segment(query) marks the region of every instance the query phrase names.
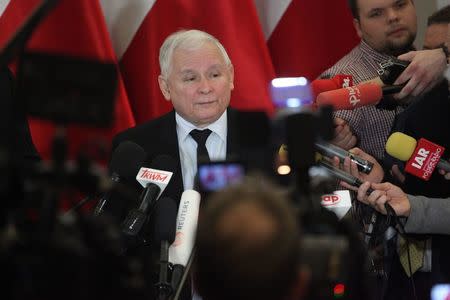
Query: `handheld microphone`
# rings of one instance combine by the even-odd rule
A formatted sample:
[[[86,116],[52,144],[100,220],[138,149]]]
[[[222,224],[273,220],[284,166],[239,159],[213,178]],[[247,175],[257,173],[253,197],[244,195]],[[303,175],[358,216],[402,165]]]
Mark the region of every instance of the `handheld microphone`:
[[[356,163],[359,171],[369,175],[373,167],[373,163],[357,156],[356,156],[349,152],[336,146],[326,142],[321,141],[319,142],[315,142],[315,146],[319,153],[327,157],[332,158],[336,156],[338,157],[341,163],[343,163],[345,158],[348,157],[350,158],[352,162]]]
[[[150,168],[141,167],[136,177],[137,180],[144,188],[140,198],[142,199],[139,208],[131,211],[123,222],[122,225],[122,232],[128,235],[133,236],[137,236],[147,220],[149,213],[154,207],[156,202],[167,186],[176,168],[176,163],[169,155],[159,155],[153,160]]]
[[[321,166],[325,167],[328,172],[333,176],[338,179],[343,181],[353,186],[358,188],[364,183],[356,177],[350,174],[335,167],[329,163],[323,160],[320,160],[319,163]],[[367,192],[367,195],[370,195],[374,190],[370,187]]]
[[[335,110],[352,110],[363,106],[376,104],[381,100],[383,96],[400,92],[404,85],[380,86],[378,84],[370,83],[364,83],[358,85],[340,89],[324,92],[319,94],[316,99],[316,104],[319,106],[332,105]]]
[[[329,171],[331,175],[338,179],[343,181],[355,187],[359,188],[363,183],[362,181],[355,177],[333,166],[327,162],[323,160],[318,162]],[[396,215],[394,210],[389,203],[386,202],[384,205],[385,208],[389,217],[388,221],[385,224],[382,228],[377,230],[377,232],[385,232],[391,223],[391,219],[394,218],[396,222]],[[378,216],[377,218],[378,213],[374,212],[372,215],[367,234],[371,235],[377,222]],[[374,191],[371,187],[367,190],[366,195],[369,195]]]
[[[173,266],[171,285],[173,290],[176,291],[179,286],[186,266],[191,255],[194,245],[197,227],[197,223],[201,196],[196,190],[186,190],[182,194],[178,211],[175,242],[169,247],[169,261]],[[189,270],[186,269],[187,273]]]
[[[405,171],[426,181],[428,181],[436,167],[440,168],[450,173],[450,163],[440,158],[446,149],[423,138],[422,138],[417,141],[414,138],[400,132],[394,132],[388,139],[386,145],[386,150],[389,155],[402,161],[406,161]]]
[[[321,93],[324,92],[353,86],[353,80],[352,75],[340,74],[338,74],[333,77],[329,79],[317,79],[311,82],[311,84],[310,84],[314,99]]]
[[[124,180],[129,182],[133,180],[140,167],[146,158],[146,152],[138,145],[130,141],[125,141],[118,146],[114,151],[112,155],[109,167],[111,174],[111,181],[114,185],[120,183]],[[103,213],[110,205],[111,191],[107,191],[98,202],[94,210],[94,215],[97,216]]]
[[[160,265],[159,280],[156,284],[158,299],[168,299],[172,291],[171,285],[168,281],[169,261],[169,245],[173,243],[175,239],[177,206],[173,199],[165,197],[158,201],[155,212],[155,218],[154,243],[160,245]]]

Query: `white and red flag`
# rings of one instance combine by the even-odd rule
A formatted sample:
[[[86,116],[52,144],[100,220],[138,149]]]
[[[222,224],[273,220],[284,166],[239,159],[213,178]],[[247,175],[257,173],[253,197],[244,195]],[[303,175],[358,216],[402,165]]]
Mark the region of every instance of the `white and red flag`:
[[[181,29],[197,29],[205,31],[217,37],[228,51],[235,69],[235,89],[232,95],[231,105],[236,108],[250,110],[263,110],[272,113],[273,107],[269,95],[268,84],[275,75],[253,0],[214,0],[149,0],[121,1],[101,0],[107,22],[120,63],[128,94],[138,123],[160,115],[171,109],[171,105],[162,96],[158,86],[157,77],[160,72],[158,60],[159,48],[166,37],[175,31]],[[128,28],[123,28],[127,24]]]
[[[331,66],[354,47],[359,41],[352,24],[353,18],[345,0],[254,0],[256,5],[272,60],[277,76],[303,76],[311,80],[315,79],[318,75]]]
[[[91,59],[108,62],[117,61],[99,2],[95,0],[61,0],[53,10],[43,20],[38,26],[27,43],[25,48],[52,54],[58,54]],[[67,136],[69,143],[69,155],[73,157],[81,147],[85,147],[88,143],[97,143],[102,139],[107,146],[114,134],[135,124],[123,82],[120,78],[116,93],[115,114],[114,124],[109,129],[96,129],[70,125],[67,129]],[[0,29],[0,45],[4,46],[7,41],[37,6],[41,4],[43,0],[0,0]],[[31,119],[30,126],[33,140],[40,154],[45,158],[49,158],[51,151],[50,146],[54,131],[54,126],[51,122]]]

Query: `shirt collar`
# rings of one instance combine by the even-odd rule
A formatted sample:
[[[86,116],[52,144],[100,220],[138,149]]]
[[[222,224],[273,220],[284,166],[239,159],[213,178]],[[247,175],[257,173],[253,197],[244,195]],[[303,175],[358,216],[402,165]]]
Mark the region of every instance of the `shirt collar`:
[[[227,132],[227,110],[225,110],[223,114],[214,122],[203,128],[200,128],[189,122],[182,117],[175,111],[175,118],[177,126],[177,131],[181,140],[184,141],[192,130],[195,129],[203,130],[208,128],[209,129],[216,134],[217,134],[222,141],[226,142]]]

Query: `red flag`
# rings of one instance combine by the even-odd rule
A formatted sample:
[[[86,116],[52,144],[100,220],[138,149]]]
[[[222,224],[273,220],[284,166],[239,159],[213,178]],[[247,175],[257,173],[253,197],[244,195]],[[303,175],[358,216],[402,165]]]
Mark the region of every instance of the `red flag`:
[[[116,60],[101,8],[97,0],[62,0],[38,26],[27,44],[27,49],[38,50],[47,53],[60,54],[111,62]],[[88,143],[98,143],[102,138],[108,146],[113,135],[135,124],[123,83],[120,77],[116,94],[115,121],[111,128],[105,129],[95,129],[78,126],[68,126],[69,155],[73,156],[83,146]],[[43,1],[39,0],[11,0],[0,18],[0,25],[2,29],[0,36],[0,44],[3,45],[31,13]],[[47,159],[50,155],[50,144],[53,134],[54,128],[52,123],[38,120],[31,120],[30,125],[34,143],[41,155]]]
[[[311,80],[317,77],[322,72],[331,66],[354,47],[359,41],[352,24],[353,18],[345,0],[316,0],[312,1],[298,0],[283,1],[261,0],[255,0],[268,43],[272,60],[277,76],[304,76]]]
[[[226,1],[196,0],[157,0],[155,1],[136,1],[129,5],[119,2],[102,1],[103,6],[115,44],[119,56],[124,53],[120,60],[121,68],[128,94],[130,98],[137,123],[140,123],[164,113],[171,109],[172,105],[162,97],[158,84],[157,77],[160,72],[158,59],[160,46],[168,35],[180,29],[197,29],[205,31],[217,37],[228,51],[235,69],[235,89],[232,94],[231,106],[241,109],[254,110],[263,110],[271,113],[273,108],[269,95],[268,84],[274,76],[274,72],[254,4],[252,0]],[[136,26],[136,31],[125,33],[118,28],[118,24],[128,24],[137,18],[141,15],[143,20]],[[117,10],[128,12],[120,15]],[[114,10],[113,5],[120,6]],[[132,16],[131,21],[125,18]],[[111,15],[118,16],[116,20]]]

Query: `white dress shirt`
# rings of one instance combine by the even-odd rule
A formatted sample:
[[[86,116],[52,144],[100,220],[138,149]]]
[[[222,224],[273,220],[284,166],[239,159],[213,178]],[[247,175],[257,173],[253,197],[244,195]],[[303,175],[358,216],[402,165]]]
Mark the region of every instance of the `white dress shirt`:
[[[227,138],[227,112],[226,110],[219,119],[203,128],[197,127],[184,119],[177,113],[175,115],[179,149],[181,167],[184,190],[192,189],[194,185],[194,178],[197,172],[197,143],[189,134],[192,130],[197,129],[201,130],[208,129],[212,131],[206,142],[206,146],[211,161],[220,160],[226,160]]]

